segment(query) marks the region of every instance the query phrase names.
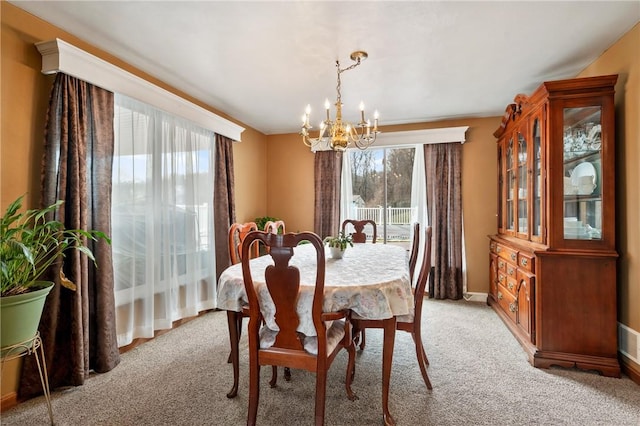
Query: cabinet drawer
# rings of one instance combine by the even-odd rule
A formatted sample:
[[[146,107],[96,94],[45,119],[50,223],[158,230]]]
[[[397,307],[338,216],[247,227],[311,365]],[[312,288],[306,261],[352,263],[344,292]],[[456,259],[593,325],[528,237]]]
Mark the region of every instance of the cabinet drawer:
[[[515,296],[509,292],[506,288],[499,284],[498,287],[498,291],[497,295],[498,303],[501,308],[510,318],[515,324],[517,320],[517,305]]]
[[[525,270],[530,272],[534,272],[534,265],[535,257],[520,252],[519,254],[518,252],[518,267]]]
[[[517,277],[515,274],[511,277],[502,272],[498,271],[498,282],[503,288],[505,290],[509,292],[514,296],[516,296],[517,288]]]
[[[497,266],[498,270],[505,272],[506,272],[506,268],[507,262],[503,259],[502,258],[498,258],[497,261]]]
[[[496,253],[502,258],[506,260],[515,264],[517,261],[518,252],[517,251],[510,248],[501,244],[496,244]]]

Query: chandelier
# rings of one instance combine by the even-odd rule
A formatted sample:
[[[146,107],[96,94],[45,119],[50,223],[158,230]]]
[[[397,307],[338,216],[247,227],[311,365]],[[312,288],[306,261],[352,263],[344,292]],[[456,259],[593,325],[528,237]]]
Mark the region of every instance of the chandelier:
[[[376,139],[377,134],[380,133],[378,129],[378,111],[374,112],[374,124],[372,129],[370,120],[365,120],[364,104],[360,101],[360,122],[355,126],[342,120],[341,85],[341,73],[352,69],[358,66],[364,60],[369,56],[365,51],[355,51],[349,56],[355,63],[341,70],[339,61],[336,61],[337,75],[337,99],[335,104],[336,110],[335,121],[330,120],[330,104],[328,99],[325,99],[326,119],[320,123],[318,138],[311,138],[309,131],[312,127],[309,123],[311,108],[308,104],[302,118],[303,122],[300,134],[305,145],[312,148],[321,145],[329,146],[332,150],[339,151],[344,151],[352,144],[361,149],[365,149],[371,145]]]

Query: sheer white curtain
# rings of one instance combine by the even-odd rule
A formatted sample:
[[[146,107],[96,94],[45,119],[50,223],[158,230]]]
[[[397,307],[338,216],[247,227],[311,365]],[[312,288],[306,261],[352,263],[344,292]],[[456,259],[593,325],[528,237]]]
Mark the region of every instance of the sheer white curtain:
[[[119,346],[127,345],[137,338],[153,337],[155,330],[171,328],[173,321],[196,315],[202,310],[216,308],[213,212],[214,153],[215,134],[191,123],[125,96],[115,94],[115,147],[113,167],[112,226],[112,244],[115,279],[116,323]]]
[[[355,215],[353,201],[353,196],[352,175],[350,155],[349,151],[345,151],[342,157],[343,159],[341,175],[341,184],[340,207],[340,227],[345,219],[356,219]]]
[[[412,223],[418,222],[420,225],[420,248],[417,259],[416,266],[416,271],[420,270],[422,263],[424,248],[424,231],[429,224],[427,214],[427,204],[426,181],[424,155],[424,144],[416,144],[415,148],[411,190]],[[416,273],[413,280],[417,280],[418,273]],[[413,227],[411,231],[413,234]]]

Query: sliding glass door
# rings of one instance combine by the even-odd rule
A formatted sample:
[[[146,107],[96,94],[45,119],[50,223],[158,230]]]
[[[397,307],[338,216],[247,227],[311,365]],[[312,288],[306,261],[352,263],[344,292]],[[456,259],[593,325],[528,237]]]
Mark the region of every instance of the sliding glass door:
[[[352,193],[351,204],[345,213],[345,217],[361,220],[369,219],[375,221],[377,228],[377,235],[380,242],[409,245],[412,217],[414,217],[411,194],[415,148],[387,148],[360,150],[353,150],[349,152],[349,160],[351,171],[351,179]]]

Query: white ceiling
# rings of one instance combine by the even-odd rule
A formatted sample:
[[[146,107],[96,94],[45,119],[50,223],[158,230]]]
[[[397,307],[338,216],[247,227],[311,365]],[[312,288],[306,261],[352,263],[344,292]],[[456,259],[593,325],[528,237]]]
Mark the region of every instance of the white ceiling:
[[[530,93],[543,81],[574,77],[640,21],[640,1],[540,1],[532,2],[446,1],[396,2],[286,1],[154,1],[14,1],[10,2],[266,134],[298,132],[305,105],[312,104],[312,126],[322,120],[324,98],[336,102],[336,59],[343,68],[352,64],[349,55],[354,50],[367,50],[369,59],[341,76],[344,119],[358,121],[358,103],[363,100],[372,117],[374,108],[380,111],[380,125],[431,121],[459,117],[499,116],[517,93]]]

